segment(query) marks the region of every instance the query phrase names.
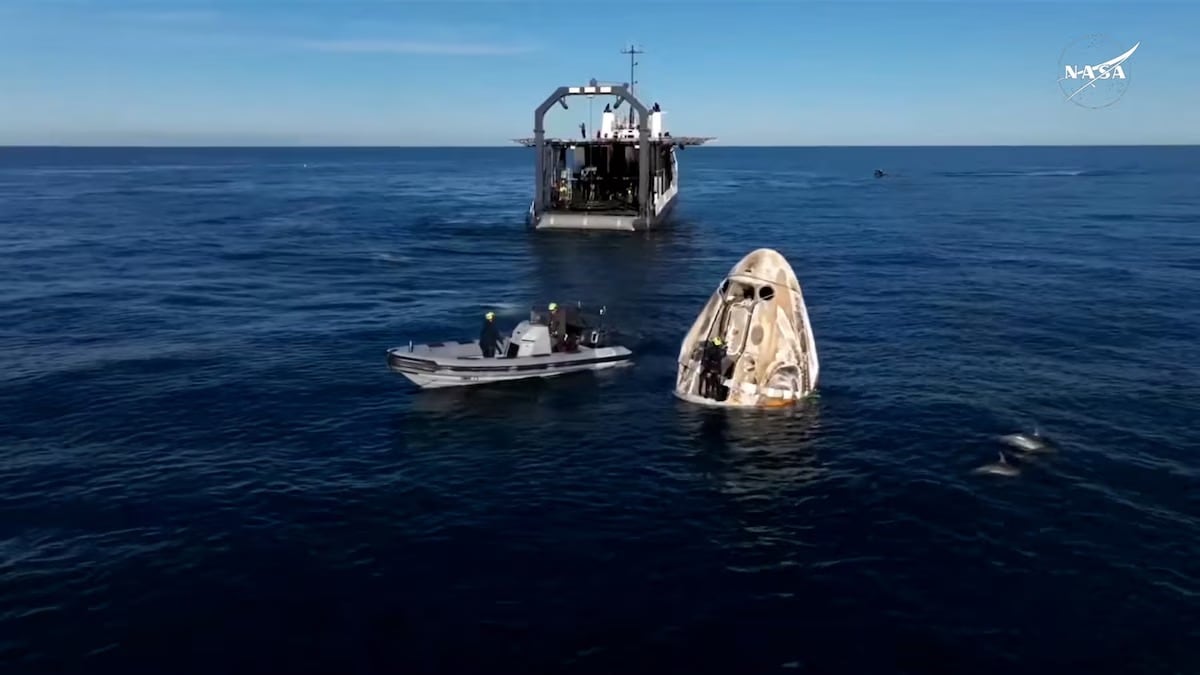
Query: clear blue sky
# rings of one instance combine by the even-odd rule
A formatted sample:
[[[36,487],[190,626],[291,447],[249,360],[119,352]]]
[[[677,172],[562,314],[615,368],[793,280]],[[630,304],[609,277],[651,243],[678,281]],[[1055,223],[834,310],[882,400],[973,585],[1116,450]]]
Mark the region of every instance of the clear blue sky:
[[[254,0],[4,0],[0,5],[0,144],[196,144],[501,145],[532,132],[532,109],[558,85],[627,79],[628,61],[618,51],[632,40],[647,51],[637,72],[645,98],[662,104],[670,130],[677,135],[715,135],[725,145],[831,145],[1200,143],[1200,1],[1151,2],[803,2],[645,0],[637,3],[558,1]],[[1104,33],[1139,49],[1126,65],[1130,84],[1125,96],[1114,106],[1096,111],[1065,103],[1056,83],[1059,55],[1071,40],[1086,33]],[[570,134],[588,116],[586,99],[575,99],[570,111],[555,110],[547,120],[551,133]]]

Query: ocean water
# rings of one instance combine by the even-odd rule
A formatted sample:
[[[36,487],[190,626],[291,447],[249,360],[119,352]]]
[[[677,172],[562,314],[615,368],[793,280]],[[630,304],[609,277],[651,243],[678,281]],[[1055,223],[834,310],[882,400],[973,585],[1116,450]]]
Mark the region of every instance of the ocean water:
[[[529,233],[521,221],[530,199],[533,156],[525,149],[0,149],[0,673],[759,673],[1197,673],[1200,656],[1200,148],[884,148],[744,149],[711,147],[682,152],[679,223],[648,234]],[[700,409],[671,397],[678,342],[727,269],[761,245],[782,251],[802,282],[822,361],[820,395],[800,409],[767,413]],[[475,336],[482,312],[495,308],[506,328],[546,301],[604,304],[638,357],[631,368],[493,388],[420,392],[385,368],[385,349],[412,341]],[[970,473],[998,455],[997,435],[1040,428],[1059,448],[1008,478]]]

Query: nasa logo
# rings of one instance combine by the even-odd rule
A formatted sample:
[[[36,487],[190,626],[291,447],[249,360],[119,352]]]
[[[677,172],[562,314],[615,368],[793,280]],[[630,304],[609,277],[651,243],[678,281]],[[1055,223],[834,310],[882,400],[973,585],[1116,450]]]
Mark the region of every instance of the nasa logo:
[[[1126,51],[1115,41],[1105,35],[1093,34],[1075,40],[1064,49],[1059,61],[1059,86],[1067,100],[1086,108],[1105,108],[1117,102],[1124,94],[1128,86],[1128,76],[1124,64],[1139,46],[1140,41]]]

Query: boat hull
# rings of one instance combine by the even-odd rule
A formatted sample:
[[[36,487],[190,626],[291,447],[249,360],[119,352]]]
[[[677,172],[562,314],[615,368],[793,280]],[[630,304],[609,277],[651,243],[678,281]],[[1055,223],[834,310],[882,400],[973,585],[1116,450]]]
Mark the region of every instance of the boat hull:
[[[564,212],[548,211],[540,215],[533,226],[534,230],[574,230],[639,231],[652,227],[653,223],[647,225],[645,218],[631,214],[595,214],[572,212]]]
[[[567,212],[547,212],[542,214],[533,226],[533,230],[576,230],[621,231],[634,232],[654,229],[663,226],[668,221],[674,207],[674,198],[666,207],[655,216],[649,219],[634,215],[590,214]]]
[[[424,389],[471,386],[504,382],[555,377],[566,374],[607,369],[632,364],[632,352],[625,347],[605,347],[595,349],[580,348],[578,352],[553,354],[533,357],[489,358],[478,356],[454,356],[442,357],[416,354],[400,347],[388,351],[388,368]],[[471,346],[467,344],[451,346]]]

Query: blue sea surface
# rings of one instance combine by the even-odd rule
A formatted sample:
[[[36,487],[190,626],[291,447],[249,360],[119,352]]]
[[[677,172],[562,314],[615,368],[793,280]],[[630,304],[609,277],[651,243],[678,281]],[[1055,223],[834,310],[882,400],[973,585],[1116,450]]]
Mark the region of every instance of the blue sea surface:
[[[533,157],[528,149],[0,149],[0,673],[58,673],[1196,673],[1200,657],[1200,148],[710,148],[682,152],[679,223],[651,234],[529,232],[522,221],[532,193]],[[739,257],[760,246],[780,250],[801,279],[821,358],[820,396],[795,411],[742,411],[699,408],[671,396],[678,344],[708,296]],[[385,368],[385,349],[415,341],[474,337],[483,312],[494,309],[506,329],[548,300],[605,306],[637,356],[632,368],[512,385],[423,392]],[[1021,462],[1018,477],[973,475],[972,469],[997,459],[998,435],[1040,429],[1059,451]]]

